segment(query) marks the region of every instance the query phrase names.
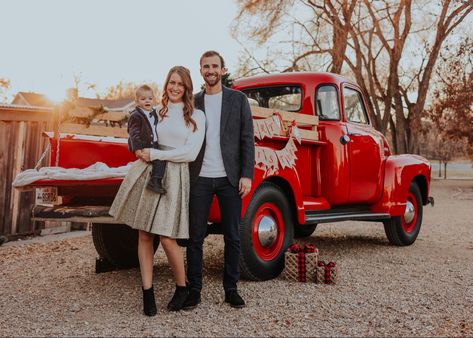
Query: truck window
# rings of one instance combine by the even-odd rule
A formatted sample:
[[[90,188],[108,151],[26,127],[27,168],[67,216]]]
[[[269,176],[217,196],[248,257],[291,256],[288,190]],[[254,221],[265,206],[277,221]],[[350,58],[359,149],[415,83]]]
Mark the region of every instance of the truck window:
[[[353,88],[343,87],[344,102],[344,106],[345,114],[347,121],[359,123],[368,124],[368,120],[365,107],[364,106],[361,94],[357,90],[351,89]]]
[[[315,100],[316,104],[315,110],[320,119],[327,120],[340,120],[340,111],[339,107],[337,89],[332,85],[323,85],[317,88]]]
[[[246,89],[241,91],[247,95],[250,105],[281,110],[292,112],[296,112],[300,110],[302,102],[302,91],[300,86],[275,86],[273,87],[265,87]]]

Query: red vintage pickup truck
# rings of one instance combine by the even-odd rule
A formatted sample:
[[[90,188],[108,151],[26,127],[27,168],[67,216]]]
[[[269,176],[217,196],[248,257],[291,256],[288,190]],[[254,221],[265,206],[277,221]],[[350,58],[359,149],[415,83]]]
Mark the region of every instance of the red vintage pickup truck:
[[[414,155],[392,155],[385,137],[374,129],[363,92],[357,84],[338,75],[327,73],[285,73],[245,78],[235,81],[234,87],[247,95],[254,114],[256,155],[255,164],[255,176],[251,193],[244,198],[240,230],[241,240],[241,269],[243,277],[254,280],[266,280],[278,276],[283,269],[284,253],[295,237],[311,236],[319,223],[344,221],[375,221],[383,224],[390,244],[401,246],[410,245],[416,240],[422,224],[423,206],[434,201],[429,195],[431,168],[427,159]],[[33,218],[37,220],[66,220],[92,223],[93,240],[101,261],[117,267],[137,266],[137,233],[127,226],[113,223],[107,212],[123,178],[105,178],[92,180],[39,180],[29,185],[36,188],[53,187],[62,201],[58,206],[34,206]],[[83,168],[100,161],[111,167],[119,167],[137,159],[127,150],[126,139],[91,139],[74,136],[55,138],[50,134],[51,149],[50,164],[66,168]],[[214,201],[209,220],[209,233],[219,233],[220,217]],[[270,130],[278,119],[281,123],[281,130]]]

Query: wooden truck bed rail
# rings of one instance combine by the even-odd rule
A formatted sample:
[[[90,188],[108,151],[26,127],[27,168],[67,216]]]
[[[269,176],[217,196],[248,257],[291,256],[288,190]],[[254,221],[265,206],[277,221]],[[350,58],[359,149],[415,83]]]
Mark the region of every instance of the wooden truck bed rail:
[[[65,133],[100,136],[109,136],[123,138],[127,138],[128,136],[124,121],[127,119],[129,112],[108,112],[95,115],[92,109],[83,108],[77,109],[71,110],[68,114],[71,119],[88,119],[94,117],[90,124],[76,123],[70,122],[58,123],[58,133]],[[317,141],[318,139],[317,127],[318,123],[318,116],[289,112],[267,108],[251,106],[252,115],[257,119],[268,118],[278,113],[281,118],[285,129],[290,126],[294,120],[296,125],[301,128],[300,132],[302,139]],[[286,136],[284,129],[279,136]],[[117,126],[109,126],[114,124]]]

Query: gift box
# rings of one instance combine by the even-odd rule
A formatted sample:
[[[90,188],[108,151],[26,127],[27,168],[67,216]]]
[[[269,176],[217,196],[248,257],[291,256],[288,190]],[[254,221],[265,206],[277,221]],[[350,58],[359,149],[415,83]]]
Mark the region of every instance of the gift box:
[[[318,249],[312,244],[306,244],[305,246],[301,246],[298,244],[292,244],[285,254],[285,264],[284,277],[289,280],[301,282],[312,281],[315,279],[316,267],[317,267]]]
[[[319,261],[317,264],[316,271],[316,275],[315,282],[319,284],[336,284],[338,280],[338,267],[335,262],[329,262],[327,263],[323,261]]]

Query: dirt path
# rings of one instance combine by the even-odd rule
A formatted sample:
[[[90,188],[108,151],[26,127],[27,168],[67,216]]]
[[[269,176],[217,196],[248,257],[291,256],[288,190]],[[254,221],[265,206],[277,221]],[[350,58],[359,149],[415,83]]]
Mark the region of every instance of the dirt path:
[[[433,181],[431,196],[435,196],[436,206],[424,208],[424,224],[418,239],[413,246],[401,248],[389,246],[381,224],[348,222],[320,225],[313,236],[303,241],[315,243],[324,259],[334,260],[340,265],[341,279],[338,285],[295,284],[280,278],[266,282],[240,282],[239,286],[248,306],[241,310],[230,309],[223,301],[221,282],[223,255],[222,237],[209,235],[205,249],[205,277],[202,304],[192,312],[169,313],[164,309],[173,291],[172,276],[161,248],[156,256],[155,283],[159,314],[151,319],[141,315],[140,282],[138,269],[98,274],[94,273],[95,251],[89,234],[81,237],[47,241],[8,243],[0,248],[0,336],[296,336],[473,336],[473,181]]]

